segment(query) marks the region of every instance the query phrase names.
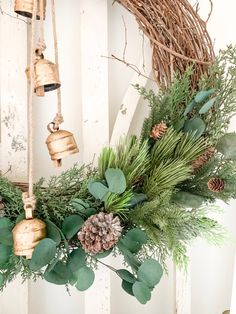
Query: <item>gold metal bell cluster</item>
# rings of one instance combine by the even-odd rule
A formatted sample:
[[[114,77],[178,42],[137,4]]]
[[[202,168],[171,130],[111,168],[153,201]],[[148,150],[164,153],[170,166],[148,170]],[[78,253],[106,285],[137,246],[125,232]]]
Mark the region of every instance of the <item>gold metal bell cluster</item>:
[[[33,8],[34,0],[15,0],[15,4],[14,11],[18,14],[28,18],[32,18],[33,12]],[[37,0],[38,4],[37,17],[37,19],[40,19],[40,9],[39,0]],[[44,18],[45,20],[46,6],[46,0],[43,1],[44,7]]]
[[[48,129],[51,134],[48,137],[46,141],[47,146],[52,160],[53,160],[55,168],[56,167],[60,167],[62,163],[62,158],[79,152],[76,142],[72,133],[68,131],[56,129],[53,128],[54,124],[55,123],[51,123],[48,125]]]

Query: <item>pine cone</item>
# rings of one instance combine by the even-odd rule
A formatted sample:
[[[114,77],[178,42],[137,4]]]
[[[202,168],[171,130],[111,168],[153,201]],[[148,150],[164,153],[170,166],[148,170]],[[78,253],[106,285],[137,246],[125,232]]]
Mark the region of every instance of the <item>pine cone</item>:
[[[1,195],[0,197],[0,218],[5,216],[4,205]]]
[[[154,138],[152,139],[157,140],[161,138],[166,134],[167,130],[168,127],[167,127],[166,123],[162,121],[161,123],[154,125],[150,133],[150,138]]]
[[[104,213],[105,212],[100,212],[100,213],[92,216],[87,219],[78,235],[78,237],[85,252],[95,254],[101,253],[113,247],[117,243],[119,238],[121,235],[122,228],[118,216],[114,217],[112,213],[108,214]]]
[[[192,163],[192,168],[193,172],[194,172],[200,169],[205,163],[211,159],[211,157],[213,157],[216,151],[214,147],[211,147],[209,148]]]
[[[211,178],[208,182],[208,189],[213,192],[218,193],[222,192],[224,190],[225,184],[224,180],[223,180],[219,178]]]

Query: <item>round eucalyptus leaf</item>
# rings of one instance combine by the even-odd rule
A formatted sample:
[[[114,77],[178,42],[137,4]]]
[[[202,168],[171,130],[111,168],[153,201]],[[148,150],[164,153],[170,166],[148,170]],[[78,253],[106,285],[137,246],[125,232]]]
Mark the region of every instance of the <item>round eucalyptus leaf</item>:
[[[161,278],[163,274],[163,270],[159,262],[153,259],[146,259],[140,267],[139,267],[137,275],[138,275],[138,280],[145,283],[149,288],[153,288],[155,285],[159,283]]]
[[[7,228],[1,228],[0,231],[0,243],[1,243],[7,246],[12,246],[13,244],[13,237],[11,229]]]
[[[67,239],[70,240],[73,236],[77,235],[76,234],[81,228],[84,222],[84,220],[78,215],[73,215],[66,217],[63,223],[62,227],[62,231]]]
[[[0,218],[0,229],[7,229],[5,228],[11,229],[12,225],[11,220],[9,218],[3,217],[4,218]]]
[[[58,245],[60,244],[61,240],[61,235],[60,230],[54,223],[49,220],[46,220],[46,227],[47,233],[47,237],[51,239]]]
[[[106,170],[105,175],[106,180],[108,185],[109,191],[116,194],[121,194],[124,192],[125,192],[127,186],[126,183],[126,179],[123,172],[119,169],[116,169],[110,168]]]
[[[133,284],[124,280],[122,280],[122,285],[121,285],[124,291],[129,294],[129,295],[134,296],[132,288],[133,288]]]
[[[44,274],[44,279],[49,282],[58,285],[63,285],[68,283],[71,277],[71,272],[63,262],[59,261],[54,267],[51,271],[46,270]]]
[[[3,274],[0,273],[0,287],[1,289],[4,283],[4,278]]]
[[[174,195],[172,199],[174,202],[186,208],[198,208],[204,203],[205,199],[202,197],[198,195],[195,195],[191,193],[183,191],[180,191],[175,194]]]
[[[86,265],[86,255],[83,249],[81,248],[79,248],[70,253],[68,260],[68,267],[71,269],[72,273],[77,273],[78,270]]]
[[[194,133],[195,140],[196,139],[197,139],[204,133],[206,126],[204,122],[201,118],[198,117],[191,120],[187,120],[185,123],[184,130],[185,133]]]
[[[95,278],[95,275],[93,270],[86,266],[80,269],[79,270],[77,274],[78,276],[78,280],[75,286],[80,291],[84,291],[88,289],[93,283]]]
[[[99,253],[94,256],[96,259],[100,259],[105,258],[111,254],[113,250],[114,249],[110,249],[101,253]]]
[[[46,238],[42,240],[41,240],[37,246],[35,248],[33,252],[32,258],[29,265],[31,270],[35,271],[39,270],[43,267],[50,263],[53,258],[55,257],[56,251],[56,244],[52,239]]]
[[[103,184],[100,182],[92,182],[88,185],[88,189],[91,194],[92,195],[97,199],[102,200],[100,201],[104,200],[105,197],[109,191],[107,187]]]
[[[223,154],[226,159],[236,160],[236,133],[228,133],[221,137],[216,147],[219,152]]]
[[[8,246],[1,244],[0,245],[0,267],[7,263],[10,257],[12,252],[12,248]]]
[[[116,272],[121,279],[127,282],[132,283],[132,284],[136,282],[136,278],[135,277],[132,273],[125,269],[120,269],[116,271]]]
[[[142,304],[146,304],[151,298],[151,292],[147,285],[145,283],[136,281],[138,282],[135,282],[132,288],[133,293],[137,300]]]

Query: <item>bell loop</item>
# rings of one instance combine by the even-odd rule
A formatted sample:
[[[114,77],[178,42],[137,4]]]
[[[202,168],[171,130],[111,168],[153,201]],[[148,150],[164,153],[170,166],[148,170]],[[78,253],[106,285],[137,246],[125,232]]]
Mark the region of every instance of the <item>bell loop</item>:
[[[58,125],[57,127],[55,122],[50,122],[47,126],[48,131],[52,134],[53,133],[57,132],[59,130],[59,126]]]

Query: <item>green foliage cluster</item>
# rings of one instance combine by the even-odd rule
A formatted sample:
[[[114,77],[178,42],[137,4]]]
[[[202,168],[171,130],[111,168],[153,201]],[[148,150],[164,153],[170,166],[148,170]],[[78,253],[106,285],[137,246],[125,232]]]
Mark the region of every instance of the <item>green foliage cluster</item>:
[[[236,110],[236,48],[230,47],[226,52],[222,52],[208,73],[201,80],[197,89],[193,90],[191,84],[193,68],[189,68],[183,76],[176,75],[171,86],[167,89],[161,89],[158,94],[136,85],[137,90],[150,103],[150,115],[144,121],[141,138],[133,136],[121,139],[115,148],[107,147],[103,149],[98,161],[98,167],[94,169],[90,166],[75,166],[57,177],[53,177],[46,183],[43,178],[35,185],[34,190],[37,200],[35,215],[45,221],[47,228],[47,236],[35,247],[31,261],[14,255],[13,248],[12,229],[20,220],[24,219],[21,191],[4,178],[0,177],[0,194],[4,203],[5,216],[0,219],[0,288],[2,289],[20,273],[24,280],[30,278],[35,280],[39,277],[58,285],[75,286],[80,292],[88,289],[95,280],[94,270],[99,262],[108,267],[121,278],[123,289],[143,304],[150,300],[152,290],[160,281],[167,257],[171,257],[180,268],[186,266],[188,260],[187,248],[196,237],[202,237],[217,245],[223,243],[225,230],[215,220],[209,217],[208,213],[214,211],[213,203],[218,199],[226,201],[236,197],[236,133],[226,133],[229,122]],[[89,254],[85,252],[77,236],[87,218],[102,211],[117,215],[123,228],[122,235],[114,248],[96,255]],[[110,254],[123,254],[126,269],[115,269],[101,260]],[[150,132],[154,126],[163,121],[167,126],[167,131],[157,141],[150,137]],[[224,189],[213,193],[208,187],[208,183],[211,178],[219,178],[224,184]],[[215,148],[215,155],[205,160],[202,157],[209,148]],[[203,162],[197,170],[193,168],[193,163],[200,158]]]

